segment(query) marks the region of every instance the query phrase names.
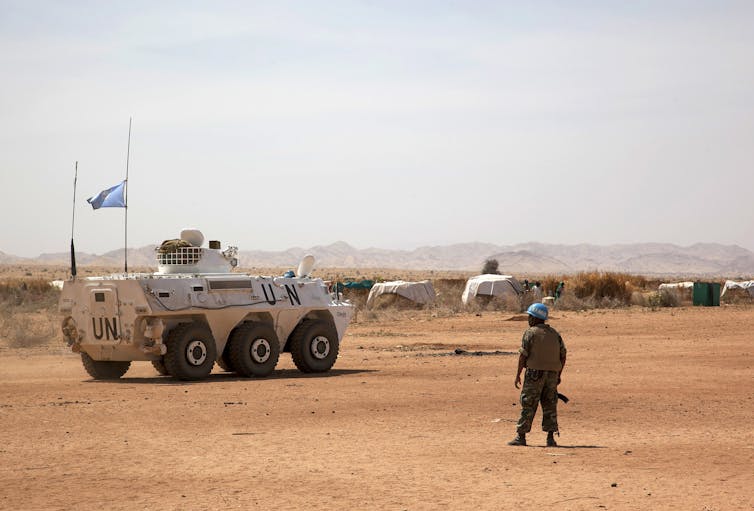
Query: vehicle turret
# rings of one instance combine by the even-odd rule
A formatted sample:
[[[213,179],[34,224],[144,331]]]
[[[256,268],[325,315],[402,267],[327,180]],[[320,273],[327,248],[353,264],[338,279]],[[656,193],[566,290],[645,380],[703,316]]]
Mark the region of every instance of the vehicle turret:
[[[156,249],[158,274],[176,274],[229,273],[238,265],[237,252],[237,247],[228,247],[225,251],[221,251],[221,245],[219,241],[211,240],[208,248],[202,247],[204,237],[200,230],[194,229],[183,229],[179,238],[166,240]]]

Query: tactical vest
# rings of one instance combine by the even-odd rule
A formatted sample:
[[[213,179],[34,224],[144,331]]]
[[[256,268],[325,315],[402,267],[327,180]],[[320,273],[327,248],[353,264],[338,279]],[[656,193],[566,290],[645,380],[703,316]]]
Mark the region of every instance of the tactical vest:
[[[560,371],[562,367],[560,359],[560,337],[558,333],[548,325],[544,324],[540,324],[528,329],[527,334],[531,335],[531,343],[529,351],[529,355],[526,361],[526,368],[533,369],[555,371]]]

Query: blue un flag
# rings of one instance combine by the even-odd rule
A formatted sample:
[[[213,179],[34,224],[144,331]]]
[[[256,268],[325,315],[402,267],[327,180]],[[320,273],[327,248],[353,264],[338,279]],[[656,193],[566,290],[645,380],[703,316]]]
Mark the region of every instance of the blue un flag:
[[[90,203],[95,210],[104,207],[126,207],[124,193],[126,182],[125,180],[117,185],[102,191],[95,197],[91,197],[86,201]]]

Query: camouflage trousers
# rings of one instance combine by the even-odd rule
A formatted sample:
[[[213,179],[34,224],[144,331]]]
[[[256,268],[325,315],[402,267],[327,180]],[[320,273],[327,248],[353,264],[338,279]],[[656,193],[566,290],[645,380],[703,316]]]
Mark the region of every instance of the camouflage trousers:
[[[546,432],[559,432],[557,420],[557,393],[558,371],[549,371],[526,369],[525,376],[520,397],[522,409],[520,418],[517,424],[517,433],[522,434],[528,433],[531,429],[536,412],[538,403],[541,403],[543,416],[542,421],[542,429]]]

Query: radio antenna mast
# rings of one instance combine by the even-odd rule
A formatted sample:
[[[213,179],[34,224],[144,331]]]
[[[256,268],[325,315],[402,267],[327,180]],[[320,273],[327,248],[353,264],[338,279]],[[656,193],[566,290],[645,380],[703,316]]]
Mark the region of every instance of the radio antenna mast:
[[[128,273],[127,259],[128,241],[128,189],[129,185],[128,181],[129,171],[130,148],[132,117],[129,117],[128,143],[127,148],[126,173],[126,181],[124,193],[125,197],[124,204],[125,202],[125,214],[124,237],[124,243],[125,247],[124,252],[124,273]]]
[[[78,161],[75,161],[75,174],[73,186],[73,199],[72,216],[71,239],[70,251],[71,263],[71,275],[75,280],[77,273],[75,257],[74,238],[75,213],[76,199],[77,175],[77,171]]]

